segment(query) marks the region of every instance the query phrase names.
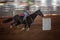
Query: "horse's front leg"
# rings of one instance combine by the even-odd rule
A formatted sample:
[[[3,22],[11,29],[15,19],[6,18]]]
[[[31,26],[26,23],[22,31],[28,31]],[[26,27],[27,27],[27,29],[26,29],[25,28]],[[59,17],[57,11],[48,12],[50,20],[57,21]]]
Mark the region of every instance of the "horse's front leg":
[[[24,26],[21,30],[22,31],[26,30],[27,25],[25,23]]]
[[[28,32],[30,29],[31,24],[28,24],[27,29]]]

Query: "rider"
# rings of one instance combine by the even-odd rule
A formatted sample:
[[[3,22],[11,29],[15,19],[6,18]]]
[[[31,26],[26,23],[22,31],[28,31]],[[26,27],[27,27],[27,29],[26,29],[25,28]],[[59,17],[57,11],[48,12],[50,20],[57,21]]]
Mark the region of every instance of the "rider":
[[[24,20],[26,20],[27,16],[29,16],[29,13],[30,11],[29,11],[29,6],[26,6],[25,9],[23,10],[23,15],[19,14],[20,18],[18,18],[21,23],[23,23]],[[20,19],[20,18],[22,18]]]
[[[24,16],[23,21],[27,18],[28,15],[29,17],[29,6],[26,6],[25,10],[24,8],[24,14],[23,12]]]

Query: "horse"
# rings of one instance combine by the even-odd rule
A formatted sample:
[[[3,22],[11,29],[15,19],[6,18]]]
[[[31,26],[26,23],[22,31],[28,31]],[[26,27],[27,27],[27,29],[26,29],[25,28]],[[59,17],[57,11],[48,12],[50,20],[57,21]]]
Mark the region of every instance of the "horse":
[[[9,18],[8,21],[6,20],[3,22],[5,23],[9,22],[13,20],[14,20],[14,22],[10,24],[13,25],[9,27],[16,26],[17,26],[21,24],[24,24],[24,28],[20,29],[22,30],[26,30],[25,29],[29,30],[31,25],[34,21],[34,20],[38,14],[39,15],[42,17],[43,17],[43,14],[40,10],[40,9],[36,11],[35,12],[28,16],[27,16],[26,20],[23,21],[23,16],[20,16],[16,15],[12,18]]]

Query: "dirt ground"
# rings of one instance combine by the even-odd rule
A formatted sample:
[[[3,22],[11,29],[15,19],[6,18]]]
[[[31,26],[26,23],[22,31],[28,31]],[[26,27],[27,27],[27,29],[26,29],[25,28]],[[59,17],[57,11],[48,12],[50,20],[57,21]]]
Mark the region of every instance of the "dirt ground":
[[[38,16],[37,16],[34,22],[33,22],[29,31],[20,31],[23,26],[24,25],[19,25],[19,27],[17,28],[15,27],[11,29],[10,28],[9,29],[10,23],[5,23],[7,24],[2,23],[3,19],[1,17],[0,22],[0,40],[60,40],[60,16],[48,16],[44,18],[51,18],[52,22],[51,20],[52,24],[51,22],[51,30],[43,31],[42,28],[42,18]]]

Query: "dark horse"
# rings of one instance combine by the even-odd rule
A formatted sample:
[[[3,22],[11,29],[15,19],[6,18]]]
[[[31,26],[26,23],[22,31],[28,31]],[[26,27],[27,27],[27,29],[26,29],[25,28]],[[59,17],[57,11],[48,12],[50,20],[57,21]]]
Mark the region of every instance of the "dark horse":
[[[14,22],[10,24],[13,26],[16,26],[22,24],[24,24],[25,25],[23,29],[28,28],[29,30],[30,27],[37,15],[39,15],[43,17],[43,15],[41,11],[40,10],[40,9],[36,11],[27,17],[26,20],[22,21],[23,20],[23,16],[20,16],[16,15],[12,18],[8,18],[10,19],[4,21],[4,23],[10,22],[10,21],[14,20]]]

